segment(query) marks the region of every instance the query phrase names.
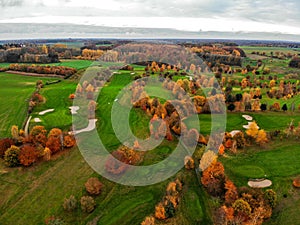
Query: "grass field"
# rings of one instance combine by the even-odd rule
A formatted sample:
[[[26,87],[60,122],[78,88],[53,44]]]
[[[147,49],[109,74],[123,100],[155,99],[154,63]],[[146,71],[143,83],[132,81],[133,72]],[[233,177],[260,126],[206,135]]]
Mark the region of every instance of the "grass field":
[[[41,78],[30,77],[25,77],[23,76],[4,73],[0,73],[0,109],[1,107],[0,114],[0,138],[3,137],[10,136],[10,129],[12,125],[17,125],[21,128],[26,118],[28,105],[28,101],[35,89],[35,82]],[[44,81],[52,80],[54,79],[48,78],[42,78],[40,79]]]
[[[38,64],[41,65],[45,65],[60,66],[71,67],[79,70],[81,69],[85,69],[91,65],[92,65],[93,61],[87,60],[61,60],[61,62],[60,63],[44,64]],[[7,67],[13,63],[0,63],[0,68]],[[31,65],[33,63],[26,63]]]
[[[278,141],[269,144],[264,148],[262,148],[255,146],[248,148],[243,152],[235,156],[228,155],[230,156],[220,158],[221,162],[224,164],[226,173],[234,182],[238,187],[247,186],[248,178],[269,178],[273,183],[272,188],[277,192],[279,200],[279,204],[275,210],[273,216],[266,224],[283,224],[292,225],[297,224],[295,220],[298,216],[300,212],[299,202],[300,202],[299,190],[293,189],[292,182],[293,178],[300,174],[300,168],[299,141],[291,140]]]

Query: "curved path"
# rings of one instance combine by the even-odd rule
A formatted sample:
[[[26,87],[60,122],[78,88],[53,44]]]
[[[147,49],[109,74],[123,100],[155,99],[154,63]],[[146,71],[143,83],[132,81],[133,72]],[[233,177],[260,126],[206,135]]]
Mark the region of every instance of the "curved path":
[[[88,126],[86,128],[79,130],[71,132],[73,135],[80,134],[78,133],[88,132],[94,130],[96,127],[96,123],[97,119],[90,119],[89,122]]]

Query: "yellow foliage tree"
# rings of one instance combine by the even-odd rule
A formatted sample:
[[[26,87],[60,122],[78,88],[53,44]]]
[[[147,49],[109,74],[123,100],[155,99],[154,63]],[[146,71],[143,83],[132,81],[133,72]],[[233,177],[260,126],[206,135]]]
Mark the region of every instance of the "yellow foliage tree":
[[[256,143],[260,144],[261,145],[262,145],[268,142],[268,140],[266,132],[263,130],[259,130],[257,134],[256,141]]]
[[[256,138],[258,134],[259,129],[256,122],[255,121],[251,123],[250,122],[249,128],[246,132],[247,135],[255,139],[256,139]]]
[[[213,151],[209,150],[205,153],[204,154],[202,158],[201,157],[199,168],[203,171],[205,170],[211,165],[217,161],[217,156]]]

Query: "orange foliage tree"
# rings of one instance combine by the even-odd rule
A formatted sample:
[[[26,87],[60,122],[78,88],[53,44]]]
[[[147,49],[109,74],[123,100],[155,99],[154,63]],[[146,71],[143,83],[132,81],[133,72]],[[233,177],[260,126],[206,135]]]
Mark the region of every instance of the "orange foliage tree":
[[[20,150],[19,159],[20,163],[25,166],[29,166],[33,164],[37,160],[38,156],[38,154],[34,146],[30,145],[24,145]]]
[[[53,154],[59,151],[62,147],[61,138],[56,137],[54,136],[50,136],[47,141],[46,143],[46,147],[50,149],[52,153]]]
[[[225,195],[225,203],[229,205],[233,204],[238,198],[238,192],[236,187],[232,181],[228,180],[226,180],[225,185],[226,192]]]
[[[201,178],[201,181],[204,186],[207,190],[210,195],[215,196],[223,196],[224,192],[224,187],[225,179],[224,168],[221,162],[216,162],[212,164],[205,170],[204,171]]]

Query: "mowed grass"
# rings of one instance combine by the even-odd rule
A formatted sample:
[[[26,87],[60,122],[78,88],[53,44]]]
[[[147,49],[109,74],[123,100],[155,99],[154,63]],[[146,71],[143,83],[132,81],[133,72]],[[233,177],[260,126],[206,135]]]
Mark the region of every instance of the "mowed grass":
[[[253,121],[256,121],[260,128],[266,131],[273,131],[278,130],[282,131],[286,129],[293,119],[296,127],[300,121],[300,113],[298,112],[293,113],[289,112],[273,112],[267,111],[265,112],[256,112],[258,113],[249,112],[239,113],[241,112],[232,113],[228,112],[226,116],[216,114],[214,117],[216,121],[225,119],[226,123],[225,131],[230,132],[234,130],[241,130],[245,131],[242,125],[247,125],[249,122],[242,117],[244,115],[249,115],[253,117]],[[198,114],[200,127],[199,128],[200,133],[206,135],[210,134],[212,129],[212,116],[209,114]],[[188,119],[184,121],[186,125],[190,128],[197,128],[194,120]],[[224,129],[223,126],[216,123],[216,127]]]
[[[60,60],[62,61],[58,63],[44,64],[35,64],[38,65],[46,66],[44,65],[56,66],[60,66],[71,67],[79,70],[81,69],[85,69],[92,65],[93,63],[93,61],[89,60]],[[10,64],[14,64],[12,63],[0,63],[0,68],[7,67],[9,67]],[[30,65],[35,63],[24,63]]]
[[[48,131],[52,128],[57,127],[63,130],[69,130],[72,124],[72,116],[69,107],[73,104],[69,97],[70,94],[75,93],[77,83],[72,81],[67,80],[63,80],[62,82],[56,84],[46,85],[44,87],[40,93],[46,98],[46,102],[37,106],[32,114],[33,118],[39,118],[43,121],[40,123],[36,123],[33,121],[30,123],[31,127],[35,125],[43,125]],[[47,113],[43,115],[37,114],[40,112],[49,109],[54,109],[54,112]]]
[[[234,182],[239,187],[246,186],[249,178],[269,178],[274,184],[270,187],[277,192],[279,200],[279,204],[275,210],[273,216],[267,224],[286,224],[291,225],[296,224],[297,219],[300,212],[299,201],[300,198],[299,191],[292,187],[292,183],[293,179],[300,174],[300,168],[299,141],[291,140],[280,141],[278,140],[269,144],[264,148],[253,146],[234,156],[229,155],[229,156],[220,158],[220,161],[224,164],[226,173]]]
[[[0,138],[6,137],[10,136],[10,130],[12,125],[17,125],[21,129],[25,121],[27,113],[28,105],[28,101],[35,89],[36,81],[40,79],[44,81],[53,80],[48,78],[25,77],[23,76],[4,73],[0,73],[0,109],[1,107],[0,114]]]

